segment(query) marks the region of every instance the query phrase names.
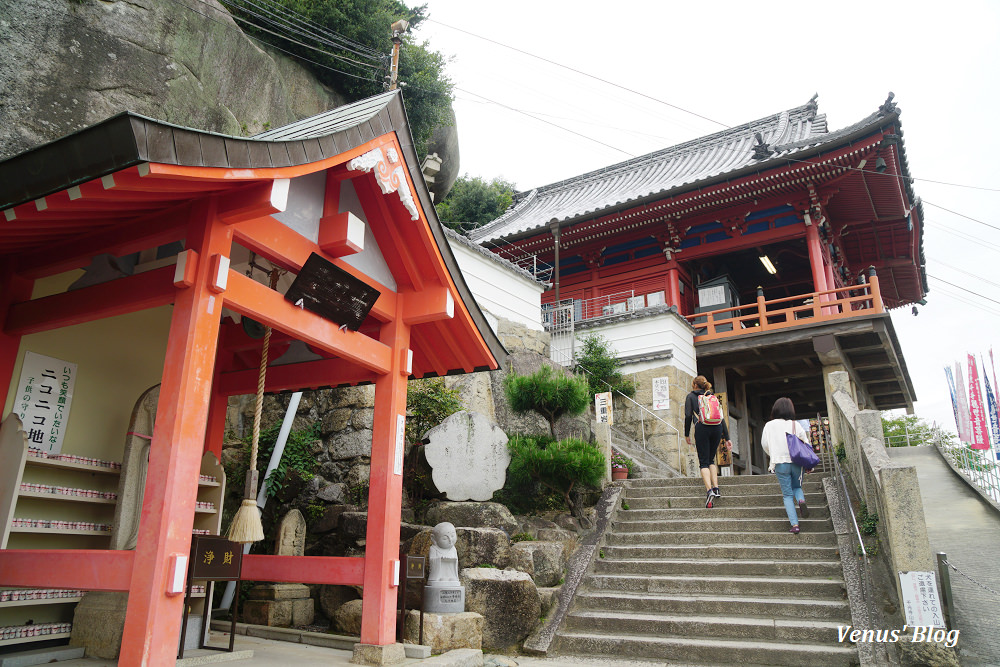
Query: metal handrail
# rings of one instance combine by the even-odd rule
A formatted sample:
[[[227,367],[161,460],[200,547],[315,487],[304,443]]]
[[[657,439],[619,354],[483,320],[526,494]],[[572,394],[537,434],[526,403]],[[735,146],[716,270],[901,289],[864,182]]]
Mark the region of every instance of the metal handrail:
[[[665,420],[657,415],[647,408],[621,392],[614,389],[610,384],[603,380],[600,380],[607,385],[609,390],[615,395],[624,399],[636,407],[640,409],[640,416],[647,414],[667,427],[673,433],[678,453],[678,474],[680,475],[679,471],[682,467],[682,461],[680,443],[680,431]],[[642,428],[642,446],[644,451],[648,451],[645,433],[644,422]],[[592,371],[577,363],[576,367],[581,369],[589,375],[593,375]],[[575,359],[567,358],[568,363],[574,363]]]

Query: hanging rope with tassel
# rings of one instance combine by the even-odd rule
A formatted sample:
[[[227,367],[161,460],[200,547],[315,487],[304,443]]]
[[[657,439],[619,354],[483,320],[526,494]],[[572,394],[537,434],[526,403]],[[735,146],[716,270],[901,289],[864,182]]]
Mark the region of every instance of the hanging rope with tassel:
[[[264,535],[260,512],[257,505],[258,477],[257,463],[263,398],[269,351],[269,343],[272,330],[269,326],[265,326],[262,348],[256,396],[249,467],[246,478],[244,498],[239,509],[231,522],[227,535],[228,540],[235,543],[248,544],[264,540]],[[269,285],[271,290],[275,289],[278,281],[279,269],[274,267],[270,273]]]

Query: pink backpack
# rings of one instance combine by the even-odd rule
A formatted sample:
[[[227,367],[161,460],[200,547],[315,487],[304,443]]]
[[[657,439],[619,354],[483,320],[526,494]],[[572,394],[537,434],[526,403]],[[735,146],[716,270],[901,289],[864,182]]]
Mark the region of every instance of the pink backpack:
[[[723,414],[721,405],[718,397],[711,393],[707,392],[698,396],[699,420],[702,424],[709,425],[716,425],[721,423],[723,419]]]

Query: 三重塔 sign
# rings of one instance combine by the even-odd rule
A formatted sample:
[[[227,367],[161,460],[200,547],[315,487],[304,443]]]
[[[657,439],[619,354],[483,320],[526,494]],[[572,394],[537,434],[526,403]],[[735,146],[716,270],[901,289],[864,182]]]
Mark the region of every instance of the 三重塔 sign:
[[[13,412],[20,417],[29,447],[53,454],[60,454],[69,416],[77,370],[77,364],[26,351],[17,390]]]
[[[604,423],[613,424],[612,403],[612,392],[595,393],[595,405],[596,419],[598,423]]]

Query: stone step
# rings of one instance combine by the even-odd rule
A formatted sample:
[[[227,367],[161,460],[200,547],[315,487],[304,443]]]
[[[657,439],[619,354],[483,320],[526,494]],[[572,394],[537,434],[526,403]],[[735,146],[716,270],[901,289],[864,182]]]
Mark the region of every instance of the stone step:
[[[682,662],[683,664],[700,663],[723,665],[747,664],[833,667],[856,664],[858,657],[855,647],[849,644],[826,644],[717,639],[713,638],[659,637],[579,632],[565,632],[558,635],[558,650],[564,654],[664,660]]]
[[[684,544],[748,544],[771,545],[818,545],[829,546],[837,544],[836,536],[832,531],[810,532],[806,529],[797,535],[787,532],[787,520],[786,527],[774,532],[740,532],[699,530],[670,533],[658,531],[654,532],[634,532],[616,531],[608,533],[605,538],[608,546],[639,545],[672,546]]]
[[[702,504],[697,507],[689,508],[645,509],[636,509],[628,502],[629,509],[619,511],[616,517],[624,521],[653,521],[686,518],[708,519],[718,512],[724,511],[727,517],[738,518],[787,518],[784,505],[764,507],[728,507],[725,503],[731,499],[716,500],[716,505],[711,509],[705,508]],[[825,506],[809,506],[809,512],[810,518],[829,518],[829,508]]]
[[[584,591],[577,594],[573,603],[573,610],[603,610],[654,613],[719,615],[726,617],[764,617],[774,619],[815,619],[850,623],[850,608],[847,600],[825,600],[802,598],[797,595],[791,598],[719,595],[653,594],[622,591]]]
[[[764,597],[796,597],[816,599],[841,599],[845,594],[844,582],[839,578],[787,577],[765,576],[727,576],[703,575],[699,577],[679,575],[588,574],[582,583],[589,591],[624,591],[674,594],[678,593]]]
[[[764,641],[799,642],[834,645],[838,643],[838,625],[844,625],[832,620],[806,619],[779,619],[725,615],[684,615],[642,612],[587,610],[578,610],[567,615],[564,630],[568,632],[611,633],[657,637],[676,635],[690,638],[694,637]]]
[[[703,486],[701,477],[685,477],[655,480],[653,479],[627,480],[626,484],[627,488],[655,486],[665,487],[672,486]],[[777,486],[776,476],[772,474],[764,475],[722,476],[718,478],[720,487],[724,492],[727,487],[755,484],[770,484]],[[817,475],[815,479],[810,474],[806,476],[806,481],[817,481],[822,478]]]
[[[637,545],[615,546],[605,545],[600,551],[606,559],[701,559],[720,558],[737,560],[742,559],[807,560],[839,560],[839,552],[837,546],[819,546],[802,544],[774,545],[713,543],[715,544],[695,544],[664,546],[645,546]]]
[[[631,509],[646,509],[705,508],[705,494],[703,486],[699,493],[686,496],[655,496],[635,497],[626,492],[623,502],[627,503]],[[771,495],[758,494],[754,495],[730,495],[723,491],[723,498],[717,499],[716,503],[719,507],[742,508],[783,506],[783,502],[779,493]],[[817,490],[816,492],[806,492],[805,497],[807,504],[811,510],[813,506],[826,506],[825,495]]]
[[[723,530],[753,533],[768,533],[787,532],[790,526],[787,516],[778,518],[736,518],[728,516],[723,508],[713,508],[714,513],[711,518],[697,519],[690,518],[682,519],[667,519],[655,521],[638,521],[618,520],[612,521],[611,528],[612,533],[632,533],[659,532],[671,534],[675,532],[700,531],[718,532]],[[827,518],[813,518],[799,519],[800,529],[804,532],[832,531],[832,521]]]
[[[708,571],[717,576],[727,576],[825,577],[843,578],[843,570],[840,561],[776,560],[745,560],[712,558],[704,559],[619,559],[605,557],[596,561],[594,573],[599,574],[625,574],[678,575],[698,576]]]
[[[706,492],[704,485],[700,481],[696,484],[659,486],[629,486],[626,490],[626,497],[632,498],[665,497],[681,497],[700,496],[704,500]],[[772,484],[749,484],[734,486],[719,487],[723,498],[736,495],[737,496],[763,495],[781,498],[781,491],[777,482],[772,480]],[[804,494],[822,493],[823,489],[821,482],[814,482],[810,481],[802,486]]]

